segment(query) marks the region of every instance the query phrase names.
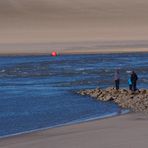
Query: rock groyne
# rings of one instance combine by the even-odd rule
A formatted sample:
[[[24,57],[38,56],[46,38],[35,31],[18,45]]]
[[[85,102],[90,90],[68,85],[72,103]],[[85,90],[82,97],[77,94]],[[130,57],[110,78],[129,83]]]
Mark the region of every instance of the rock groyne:
[[[88,95],[98,100],[105,101],[113,101],[119,105],[120,107],[124,108],[131,109],[136,112],[143,112],[148,113],[148,90],[146,89],[141,89],[137,91],[133,92],[129,90],[123,88],[118,90],[112,87],[104,89],[102,89],[98,88],[94,89],[81,90],[76,93],[83,95]]]

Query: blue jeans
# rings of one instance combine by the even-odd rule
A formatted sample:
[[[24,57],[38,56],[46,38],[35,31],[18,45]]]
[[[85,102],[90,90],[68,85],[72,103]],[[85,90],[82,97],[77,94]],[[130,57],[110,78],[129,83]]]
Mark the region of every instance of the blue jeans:
[[[137,90],[136,81],[132,82],[132,90],[135,91]]]
[[[115,85],[117,91],[119,89],[119,85],[120,83],[119,79],[117,80],[115,80]]]

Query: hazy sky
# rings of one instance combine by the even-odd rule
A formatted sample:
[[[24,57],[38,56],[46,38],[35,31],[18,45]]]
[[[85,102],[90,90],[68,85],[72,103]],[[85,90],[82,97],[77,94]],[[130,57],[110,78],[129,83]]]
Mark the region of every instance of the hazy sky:
[[[40,43],[63,42],[95,41],[110,40],[148,40],[148,1],[146,0],[0,0],[0,44],[16,43]],[[0,49],[3,50],[1,45]]]

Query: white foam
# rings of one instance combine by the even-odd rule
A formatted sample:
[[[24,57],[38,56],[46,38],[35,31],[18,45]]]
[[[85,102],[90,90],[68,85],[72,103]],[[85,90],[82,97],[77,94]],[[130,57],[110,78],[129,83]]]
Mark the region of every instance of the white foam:
[[[126,73],[131,74],[132,71],[126,71]]]
[[[2,69],[0,72],[5,72],[7,70]]]

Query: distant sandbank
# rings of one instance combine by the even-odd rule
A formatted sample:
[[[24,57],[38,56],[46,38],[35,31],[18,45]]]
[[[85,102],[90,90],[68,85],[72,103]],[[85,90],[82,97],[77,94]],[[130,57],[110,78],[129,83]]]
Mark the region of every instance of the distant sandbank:
[[[120,53],[141,53],[148,52],[148,49],[104,49],[106,50],[102,49],[102,50],[100,49],[98,50],[69,50],[69,51],[67,50],[60,52],[57,51],[57,53],[60,55],[77,54],[105,54]],[[6,51],[2,52],[0,52],[0,56],[24,56],[24,55],[26,56],[35,55],[33,56],[37,55],[35,56],[40,55],[50,55],[52,51],[51,49],[51,51],[42,51],[44,50],[36,51],[32,50],[28,51],[19,51],[15,50],[17,51],[4,52]],[[53,50],[54,51],[55,51],[57,50]]]
[[[78,51],[79,50],[67,51],[63,52],[63,54],[105,54],[120,53],[135,53],[139,52],[137,53],[144,52],[148,52],[148,49],[108,49],[102,50],[104,49],[100,50],[102,49],[98,50],[87,50],[83,51],[85,50],[81,51],[80,50]]]
[[[43,55],[47,55],[51,54],[52,51],[56,51],[59,54],[96,54],[115,53],[120,53],[148,52],[148,41],[146,40],[124,40],[106,41],[107,40],[99,41],[92,40],[90,41],[83,41],[63,42],[57,42],[33,43],[6,43],[0,44],[0,55]]]

